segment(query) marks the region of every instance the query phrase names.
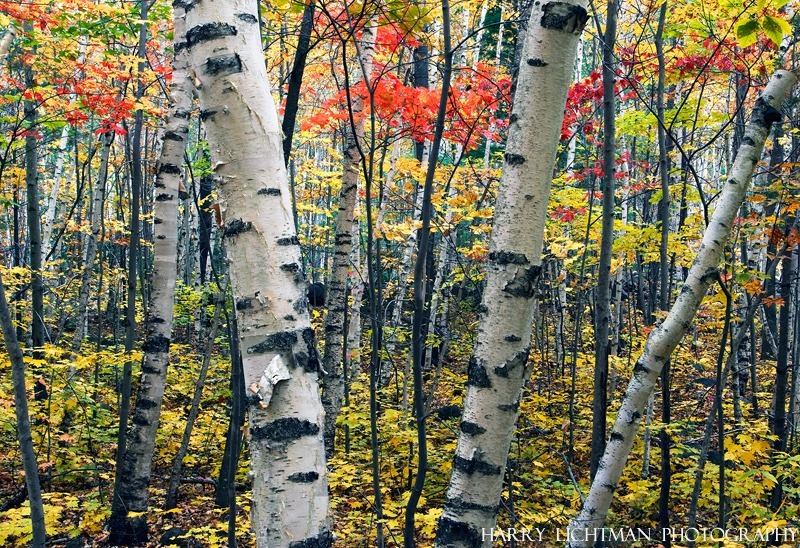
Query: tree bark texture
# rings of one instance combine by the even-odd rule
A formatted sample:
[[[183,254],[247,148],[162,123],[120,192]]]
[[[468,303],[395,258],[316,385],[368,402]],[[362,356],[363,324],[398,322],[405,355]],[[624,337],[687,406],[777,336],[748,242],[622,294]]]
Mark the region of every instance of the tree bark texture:
[[[717,279],[718,266],[736,214],[743,200],[755,166],[760,159],[764,144],[773,123],[782,119],[779,110],[797,79],[791,72],[777,70],[756,103],[741,146],[705,233],[699,250],[685,282],[673,306],[664,322],[650,333],[642,355],[634,366],[634,371],[597,472],[579,515],[572,520],[569,528],[576,533],[568,545],[575,547],[587,547],[593,545],[591,532],[602,527],[630,451],[649,396],[664,365],[683,336],[688,330],[699,306],[710,284]]]
[[[602,230],[598,271],[598,281],[596,298],[595,331],[595,356],[591,451],[591,478],[595,475],[600,458],[605,448],[608,398],[609,342],[611,307],[611,268],[615,210],[615,172],[616,149],[615,142],[616,134],[615,65],[614,48],[616,39],[617,17],[617,4],[615,0],[609,0],[606,28],[603,40],[603,166],[602,189],[603,200],[602,217]]]
[[[31,433],[30,418],[27,401],[27,392],[25,378],[25,365],[6,297],[4,285],[0,277],[0,327],[3,333],[5,349],[11,360],[17,435],[20,445],[22,460],[30,507],[33,537],[31,547],[36,548],[45,548],[46,535],[42,497],[35,450],[33,444]]]
[[[343,355],[345,310],[347,305],[347,283],[353,239],[354,214],[357,197],[357,188],[362,159],[361,149],[364,138],[364,99],[353,95],[351,110],[352,117],[347,135],[343,157],[343,172],[336,223],[333,262],[327,285],[326,315],[324,323],[325,351],[323,362],[323,378],[322,401],[325,412],[324,437],[327,455],[332,457],[334,450],[336,423],[344,396]],[[376,33],[376,28],[371,21],[365,25],[358,54],[362,57],[359,70],[363,67],[363,80],[370,85]]]
[[[332,540],[328,522],[327,474],[322,433],[323,413],[317,385],[318,363],[301,268],[282,147],[282,135],[263,60],[258,22],[258,4],[253,0],[199,0],[187,4],[187,38],[192,66],[197,77],[202,119],[205,123],[220,197],[226,210],[223,232],[228,253],[248,400],[250,448],[253,478],[252,522],[259,547],[329,546]]]
[[[141,377],[137,394],[131,429],[122,465],[122,472],[118,486],[118,495],[122,503],[114,507],[117,511],[111,522],[119,534],[134,542],[144,542],[147,538],[147,515],[151,469],[160,414],[165,388],[173,319],[174,295],[177,273],[175,266],[178,231],[178,202],[183,160],[189,136],[189,120],[192,104],[192,85],[188,75],[188,60],[185,24],[185,6],[181,1],[173,3],[175,27],[173,72],[170,90],[170,111],[165,129],[161,154],[156,170],[154,216],[153,268],[152,281],[146,326],[147,332],[143,348],[144,353]],[[143,513],[134,517],[127,516],[129,512]]]
[[[503,170],[498,195],[486,274],[486,284],[480,314],[477,344],[468,367],[467,392],[464,401],[464,411],[451,479],[437,533],[436,547],[466,547],[489,546],[491,541],[481,533],[494,526],[499,506],[507,457],[518,411],[522,386],[528,375],[527,359],[529,354],[536,290],[540,276],[544,225],[563,112],[579,37],[587,20],[586,3],[582,0],[568,2],[544,2],[533,6],[519,70],[519,78],[511,116]]]

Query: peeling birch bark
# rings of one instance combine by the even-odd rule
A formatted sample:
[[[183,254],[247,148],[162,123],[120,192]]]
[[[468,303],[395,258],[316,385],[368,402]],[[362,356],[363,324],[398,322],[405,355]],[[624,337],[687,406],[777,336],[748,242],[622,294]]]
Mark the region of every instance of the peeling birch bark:
[[[318,363],[300,263],[300,252],[294,225],[287,174],[282,152],[282,134],[264,63],[258,21],[258,4],[253,0],[198,0],[187,3],[187,39],[201,104],[201,116],[207,130],[213,169],[218,179],[218,193],[228,203],[223,232],[228,253],[246,387],[258,382],[276,354],[286,360],[292,378],[278,383],[266,409],[255,394],[248,394],[249,431],[253,488],[252,523],[259,548],[330,546],[332,539],[328,521],[327,474],[322,433],[323,415],[317,384]]]
[[[616,488],[631,449],[650,394],[662,369],[672,352],[689,329],[699,306],[712,282],[716,280],[718,266],[737,212],[744,198],[756,164],[760,161],[765,141],[773,123],[782,119],[779,110],[797,79],[791,72],[780,70],[775,73],[756,102],[741,145],[704,236],[699,250],[685,282],[672,308],[663,323],[651,332],[642,355],[634,366],[634,372],[623,400],[596,475],[581,511],[570,523],[570,547],[588,547],[592,545],[592,531],[602,528]]]
[[[146,515],[148,507],[150,479],[156,436],[165,389],[173,320],[174,296],[177,273],[175,266],[178,234],[178,206],[183,160],[189,136],[189,121],[192,105],[192,85],[188,72],[188,59],[186,37],[185,4],[179,0],[174,3],[175,38],[172,83],[170,89],[170,113],[166,123],[161,154],[156,168],[155,197],[153,209],[154,235],[152,288],[146,323],[147,335],[143,346],[144,356],[131,429],[114,498],[110,527],[113,539],[127,544],[146,542],[148,534]],[[129,511],[141,514],[134,517],[129,516]]]
[[[518,410],[522,387],[529,374],[528,364],[535,297],[541,270],[543,235],[553,170],[568,88],[571,79],[578,40],[587,20],[585,0],[567,2],[547,2],[534,4],[524,45],[515,100],[511,116],[503,170],[498,195],[486,274],[486,287],[480,309],[478,340],[469,365],[464,411],[451,479],[436,537],[436,547],[490,547],[492,535],[482,535],[495,525],[502,490],[505,467]]]

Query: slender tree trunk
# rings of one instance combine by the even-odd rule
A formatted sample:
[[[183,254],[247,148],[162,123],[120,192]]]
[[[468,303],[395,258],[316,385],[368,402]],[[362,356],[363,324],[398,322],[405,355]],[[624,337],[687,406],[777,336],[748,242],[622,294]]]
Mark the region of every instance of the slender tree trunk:
[[[783,303],[780,308],[779,325],[779,332],[774,399],[774,404],[771,428],[772,432],[776,437],[773,443],[773,449],[775,453],[785,452],[787,448],[787,433],[786,400],[790,365],[789,360],[790,321],[792,262],[791,253],[787,253],[781,261],[780,295]],[[783,483],[780,476],[772,491],[770,507],[774,511],[779,511],[783,498]],[[791,226],[792,222],[786,225]]]
[[[764,144],[773,123],[781,119],[779,109],[797,79],[791,72],[777,71],[756,103],[744,139],[729,177],[717,202],[717,206],[704,235],[700,250],[675,303],[664,322],[651,332],[642,355],[636,363],[633,376],[624,398],[599,468],[579,515],[571,521],[570,528],[575,534],[570,540],[570,546],[590,546],[593,532],[602,527],[615,490],[634,441],[646,402],[664,365],[687,330],[709,286],[717,277],[717,269],[736,214],[743,200],[755,166],[760,159]]]
[[[426,287],[425,271],[428,260],[430,237],[430,226],[433,213],[432,197],[434,177],[443,135],[452,68],[453,53],[451,48],[450,27],[450,9],[449,0],[443,0],[441,5],[444,48],[444,65],[442,73],[442,88],[433,140],[423,190],[421,219],[422,225],[419,231],[419,246],[414,271],[413,299],[414,309],[412,328],[412,354],[414,389],[414,411],[417,429],[417,471],[406,508],[404,528],[404,544],[406,548],[416,547],[414,523],[417,506],[421,497],[427,472],[426,412],[424,399],[423,368],[426,340],[424,327]]]
[[[128,253],[127,280],[125,352],[126,356],[120,385],[119,426],[116,457],[116,468],[112,506],[112,516],[109,528],[111,532],[109,543],[113,545],[120,545],[142,542],[132,535],[138,534],[125,526],[126,517],[128,511],[121,486],[130,470],[126,468],[126,457],[132,385],[132,353],[136,337],[136,304],[139,238],[140,230],[139,223],[141,191],[143,181],[141,155],[141,137],[143,122],[143,113],[140,108],[135,114],[132,137],[126,141],[126,148],[130,146],[131,195],[130,238]],[[138,69],[139,73],[143,72],[147,37],[147,24],[140,24],[138,54],[139,60]],[[140,15],[143,22],[147,21],[148,5],[147,0],[140,0]],[[138,99],[144,95],[144,82],[140,80],[134,96]],[[149,474],[136,479],[140,481],[149,480]],[[148,532],[145,526],[144,535]]]
[[[318,361],[305,295],[305,283],[300,268],[300,253],[294,226],[282,146],[282,135],[264,64],[258,22],[258,6],[254,0],[197,1],[187,15],[187,34],[191,63],[200,85],[201,118],[205,121],[219,192],[228,205],[224,229],[248,395],[251,464],[254,477],[252,519],[258,547],[329,546],[332,541],[328,523],[327,475],[322,434],[323,413],[317,386]]]
[[[287,95],[282,123],[284,164],[288,167],[297,115],[301,87],[307,58],[310,48],[311,33],[313,29],[315,9],[315,0],[310,0],[305,4],[294,62],[288,78]]]
[[[22,461],[30,506],[30,513],[33,536],[31,547],[36,548],[45,548],[46,534],[41,490],[36,455],[31,435],[30,419],[27,400],[27,391],[25,379],[25,365],[6,297],[5,292],[5,286],[0,276],[0,326],[2,330],[5,343],[5,349],[11,360],[17,435],[20,445]]]
[[[610,286],[614,220],[615,216],[615,170],[616,151],[615,140],[616,136],[615,127],[616,111],[615,88],[616,65],[614,51],[616,39],[617,15],[618,8],[615,0],[609,0],[608,5],[606,27],[603,40],[603,164],[602,191],[603,196],[602,231],[598,272],[598,280],[595,313],[595,355],[592,436],[590,462],[592,479],[595,475],[600,458],[605,448],[606,432],[606,417],[608,402],[607,387],[608,383],[609,341],[611,306]]]
[[[242,359],[238,342],[239,338],[237,325],[235,316],[226,314],[229,324],[228,334],[231,356],[231,398],[230,421],[219,476],[215,493],[215,504],[220,507],[227,507],[235,505],[235,478],[243,434],[242,429],[245,417],[244,406],[246,395],[243,378]]]
[[[657,104],[658,125],[659,171],[662,195],[659,204],[659,216],[661,235],[659,250],[660,296],[659,307],[661,311],[668,312],[670,296],[668,242],[670,226],[670,203],[669,180],[670,163],[665,123],[665,71],[666,65],[664,56],[663,37],[666,17],[667,3],[663,2],[660,9],[657,30],[655,39],[658,63]],[[659,525],[662,530],[669,528],[669,503],[671,476],[670,449],[671,441],[667,429],[671,419],[670,384],[670,361],[666,360],[661,373],[662,411],[662,420],[663,426],[659,434],[661,454],[661,478],[659,504]],[[666,537],[665,543],[668,547],[671,543],[671,539]]]
[[[146,339],[143,347],[144,357],[130,437],[122,463],[120,476],[115,485],[116,490],[114,500],[122,503],[115,505],[110,524],[112,542],[124,544],[146,542],[148,534],[146,514],[148,506],[151,469],[160,414],[165,388],[173,321],[174,295],[177,273],[175,266],[178,231],[178,206],[183,160],[189,135],[188,121],[191,113],[192,89],[188,73],[188,60],[185,32],[185,4],[178,2],[174,4],[175,15],[173,76],[170,91],[170,112],[165,129],[161,154],[156,171],[154,215],[153,270],[151,298],[148,310]],[[130,518],[128,512],[140,514]]]
[[[586,4],[580,1],[535,3],[526,36],[505,156],[505,162],[498,195],[476,346],[469,364],[464,411],[451,479],[437,533],[436,545],[442,547],[488,547],[492,541],[481,533],[494,527],[499,506],[505,468],[523,385],[529,371],[527,367],[537,284],[540,276],[543,233],[552,176],[568,87],[571,78],[578,39],[587,19]]]
[[[102,147],[100,166],[95,186],[92,190],[92,198],[90,214],[90,220],[91,234],[87,235],[84,250],[83,270],[81,276],[81,284],[78,297],[76,328],[72,343],[72,348],[75,353],[80,352],[83,340],[87,333],[89,302],[95,261],[97,253],[98,241],[101,235],[101,222],[105,200],[105,193],[108,171],[110,152],[114,134],[110,131],[101,135],[100,140]]]
[[[45,339],[44,306],[43,302],[44,290],[42,272],[42,259],[41,220],[39,210],[38,164],[38,140],[36,136],[37,114],[35,101],[24,101],[24,116],[27,133],[25,140],[25,172],[29,250],[29,256],[31,275],[32,318],[31,326],[32,346],[34,350],[34,357],[41,357]],[[25,65],[24,70],[26,87],[30,89],[35,85],[32,67]],[[25,31],[30,33],[34,30],[30,23],[25,23]]]
[[[352,101],[350,127],[347,133],[343,158],[343,172],[338,211],[335,228],[335,239],[333,263],[328,280],[326,306],[328,310],[324,321],[325,351],[323,361],[322,402],[325,413],[324,438],[328,459],[334,454],[336,423],[344,396],[343,355],[345,309],[347,305],[347,283],[353,240],[354,217],[361,160],[361,149],[364,138],[364,102],[362,97],[355,96]],[[372,21],[365,25],[358,54],[365,72],[362,79],[368,86],[371,82],[372,62],[375,46],[376,27]]]

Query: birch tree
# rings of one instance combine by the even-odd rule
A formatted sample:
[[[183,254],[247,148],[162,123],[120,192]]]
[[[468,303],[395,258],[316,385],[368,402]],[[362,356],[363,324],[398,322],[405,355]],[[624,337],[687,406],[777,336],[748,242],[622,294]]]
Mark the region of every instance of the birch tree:
[[[673,351],[688,330],[700,304],[712,282],[718,278],[718,267],[737,212],[745,196],[755,166],[760,160],[764,145],[773,123],[781,120],[780,108],[798,78],[788,71],[779,70],[773,75],[762,94],[756,102],[730,174],[723,188],[695,259],[677,299],[663,323],[654,329],[648,337],[643,353],[638,360],[592,484],[581,511],[570,523],[569,547],[591,547],[603,525],[617,485],[632,447],[647,401],[664,366]]]
[[[329,546],[332,541],[328,520],[327,474],[322,433],[323,413],[317,386],[318,361],[310,322],[282,146],[282,135],[266,72],[260,41],[258,5],[254,0],[197,0],[187,6],[187,43],[201,103],[201,119],[205,122],[221,203],[225,211],[224,230],[248,397],[250,450],[253,481],[252,522],[259,547]]]
[[[356,94],[353,98],[351,109],[352,116],[344,150],[342,184],[339,196],[339,205],[335,228],[335,239],[333,261],[327,286],[327,313],[324,324],[325,342],[325,352],[323,362],[323,391],[322,400],[325,411],[324,436],[328,457],[334,452],[336,422],[344,395],[343,356],[345,310],[347,305],[346,289],[354,236],[353,230],[358,181],[362,158],[361,145],[364,139],[364,99]],[[376,27],[372,21],[365,25],[358,51],[365,84],[369,87],[375,46]]]
[[[116,487],[110,525],[112,542],[127,544],[145,542],[147,538],[146,512],[148,505],[151,468],[156,436],[166,382],[166,377],[173,320],[174,292],[177,274],[175,263],[178,231],[177,222],[181,167],[189,135],[189,120],[192,103],[192,86],[188,74],[188,57],[186,49],[185,4],[179,0],[174,3],[175,37],[172,83],[170,90],[170,113],[164,133],[162,149],[155,182],[153,264],[152,288],[146,325],[147,335],[143,346],[144,354],[141,381],[139,385],[130,435]],[[135,517],[129,517],[128,512],[136,512]]]
[[[437,533],[436,547],[465,547],[490,546],[492,536],[482,534],[494,526],[500,502],[505,466],[519,406],[522,386],[529,373],[528,360],[536,290],[540,275],[544,227],[553,170],[568,87],[571,79],[578,40],[587,20],[585,0],[573,0],[568,2],[546,2],[533,5],[520,64],[516,95],[511,116],[502,177],[498,194],[486,273],[486,286],[481,307],[477,343],[468,367],[467,393],[451,479]]]

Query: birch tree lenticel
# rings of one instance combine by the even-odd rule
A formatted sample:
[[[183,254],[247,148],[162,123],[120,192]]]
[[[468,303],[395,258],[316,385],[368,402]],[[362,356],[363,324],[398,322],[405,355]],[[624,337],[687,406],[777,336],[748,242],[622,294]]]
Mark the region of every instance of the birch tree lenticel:
[[[486,274],[486,287],[481,304],[477,343],[468,367],[468,385],[452,474],[436,539],[436,547],[466,547],[491,546],[491,534],[483,535],[494,527],[499,506],[507,457],[518,412],[521,390],[529,372],[528,364],[535,297],[540,274],[544,227],[554,166],[565,104],[579,38],[587,19],[586,0],[535,2],[530,18],[523,51],[496,207]]]
[[[617,485],[632,447],[649,396],[664,365],[677,345],[688,330],[700,304],[712,282],[718,278],[718,267],[734,221],[745,195],[755,167],[760,160],[764,145],[773,123],[782,119],[779,110],[798,78],[790,72],[779,70],[772,77],[756,103],[728,179],[723,188],[695,259],[676,301],[663,323],[652,331],[647,340],[644,351],[634,367],[634,371],[598,469],[579,515],[570,523],[569,546],[574,548],[592,546],[603,525]]]
[[[282,134],[264,63],[259,28],[258,5],[255,0],[198,0],[187,2],[187,41],[201,105],[200,118],[205,122],[221,206],[225,210],[224,239],[227,250],[248,397],[250,454],[253,479],[252,523],[259,547],[329,546],[332,540],[328,522],[327,474],[322,434],[323,413],[317,383],[318,363],[301,268],[282,147]]]

